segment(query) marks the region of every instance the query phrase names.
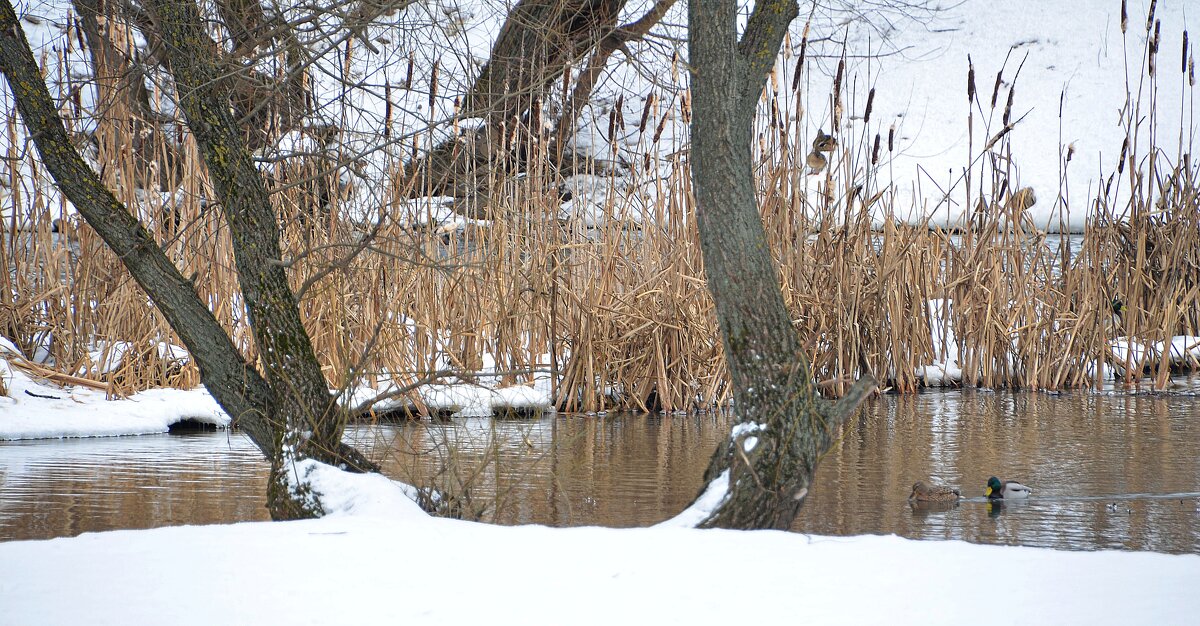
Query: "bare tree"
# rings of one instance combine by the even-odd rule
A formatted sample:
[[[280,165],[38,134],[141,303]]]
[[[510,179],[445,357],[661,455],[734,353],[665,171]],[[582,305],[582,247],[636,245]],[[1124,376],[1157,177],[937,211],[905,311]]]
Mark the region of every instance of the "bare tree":
[[[751,153],[752,125],[758,101],[788,26],[798,13],[796,0],[762,0],[756,2],[740,40],[737,36],[737,8],[734,0],[689,3],[689,48],[693,101],[691,160],[693,186],[697,199],[697,219],[709,290],[713,295],[726,358],[733,383],[734,408],[742,428],[718,449],[705,475],[708,483],[729,471],[729,496],[701,525],[714,527],[788,529],[807,496],[817,462],[830,444],[839,426],[874,387],[874,380],[863,379],[835,406],[819,398],[799,337],[792,328],[761,221],[754,192]]]
[[[264,181],[251,160],[246,137],[234,119],[231,106],[236,96],[213,52],[219,48],[205,29],[198,9],[192,0],[149,0],[142,6],[159,27],[163,50],[179,90],[181,106],[200,147],[233,239],[238,273],[263,372],[247,363],[196,293],[133,215],[109,192],[72,146],[9,0],[1,0],[0,5],[0,66],[46,167],[86,221],[121,258],[128,270],[152,299],[200,365],[202,382],[270,460],[272,469],[268,490],[268,508],[276,520],[319,515],[318,506],[287,478],[290,460],[312,458],[360,471],[376,470],[375,464],[341,441],[347,413],[331,397],[283,270],[277,222]]]

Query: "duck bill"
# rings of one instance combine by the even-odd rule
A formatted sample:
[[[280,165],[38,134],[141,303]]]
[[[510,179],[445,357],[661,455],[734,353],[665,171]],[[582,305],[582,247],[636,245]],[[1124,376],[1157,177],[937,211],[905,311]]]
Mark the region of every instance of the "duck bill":
[[[993,489],[991,487],[987,487],[985,491],[985,497],[989,497],[993,493]]]

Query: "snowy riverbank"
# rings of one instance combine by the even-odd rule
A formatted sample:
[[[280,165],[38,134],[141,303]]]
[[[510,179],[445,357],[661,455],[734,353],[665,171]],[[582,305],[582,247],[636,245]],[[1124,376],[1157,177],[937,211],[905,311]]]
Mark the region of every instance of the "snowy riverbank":
[[[981,546],[955,541],[913,541],[891,536],[826,537],[777,532],[703,531],[662,527],[639,529],[505,527],[429,518],[381,477],[355,477],[328,469],[319,484],[341,495],[324,503],[336,513],[316,521],[167,528],[88,534],[73,538],[0,544],[0,602],[8,624],[276,623],[567,624],[658,623],[701,624],[757,623],[922,624],[1186,624],[1200,612],[1200,557],[1124,552],[1067,552],[1036,548]]]

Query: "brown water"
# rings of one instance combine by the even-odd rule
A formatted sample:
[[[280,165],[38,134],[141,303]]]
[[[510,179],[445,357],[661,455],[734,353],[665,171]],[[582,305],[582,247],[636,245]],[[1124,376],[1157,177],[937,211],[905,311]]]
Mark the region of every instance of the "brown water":
[[[1110,548],[1200,553],[1200,398],[1190,393],[1175,395],[1076,393],[1058,395],[950,391],[873,400],[821,464],[817,483],[794,530],[823,534],[897,533],[904,536],[1077,549]],[[695,495],[712,449],[729,428],[726,416],[559,416],[530,421],[460,420],[354,429],[350,437],[373,452],[393,477],[444,487],[472,485],[463,508],[511,524],[645,526],[677,514]],[[225,432],[124,438],[0,443],[0,540],[67,536],[86,531],[266,519],[262,506],[266,467],[244,436]],[[954,484],[972,498],[948,509],[911,509],[905,499],[918,478]],[[988,475],[1025,482],[1036,490],[1030,501],[992,508],[980,497]]]

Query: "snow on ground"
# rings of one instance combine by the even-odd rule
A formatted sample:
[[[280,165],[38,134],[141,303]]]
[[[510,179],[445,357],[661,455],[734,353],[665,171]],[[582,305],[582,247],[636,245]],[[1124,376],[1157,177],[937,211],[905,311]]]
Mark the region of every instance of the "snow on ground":
[[[34,376],[16,363],[29,362],[15,345],[0,336],[0,379],[9,395],[0,395],[0,440],[112,436],[163,433],[173,424],[187,419],[227,428],[230,418],[203,387],[190,390],[154,389],[143,391],[125,399],[107,400],[104,392],[84,386],[61,386]],[[418,390],[425,405],[432,410],[467,417],[487,416],[510,409],[532,412],[548,411],[551,406],[549,376],[539,373],[532,387],[523,385],[500,386],[498,377],[485,374],[495,370],[495,362],[488,358],[484,372],[473,385],[465,383],[426,385]],[[378,389],[363,387],[354,394],[352,405],[394,388],[385,381]],[[402,398],[378,404],[376,410],[403,407],[408,401]],[[189,357],[183,348],[170,347],[172,357],[184,361]],[[108,357],[95,359],[103,367],[111,367],[111,351],[96,353]]]
[[[659,527],[643,529],[504,527],[426,517],[385,478],[347,475],[327,467],[315,470],[317,489],[332,488],[342,494],[328,517],[312,521],[180,527],[87,534],[54,540],[0,543],[0,600],[4,624],[282,624],[389,623],[424,624],[686,624],[793,623],[844,624],[1191,624],[1200,612],[1200,556],[1121,552],[1068,552],[1034,548],[985,546],[955,541],[914,541],[891,536],[825,537],[770,531],[747,532]]]
[[[221,427],[229,426],[229,417],[203,388],[189,390],[155,389],[144,391],[124,400],[107,400],[103,391],[81,386],[63,387],[34,377],[9,361],[23,359],[16,347],[0,337],[0,377],[8,391],[7,397],[0,395],[0,440],[152,434],[167,432],[169,425],[188,419]]]

